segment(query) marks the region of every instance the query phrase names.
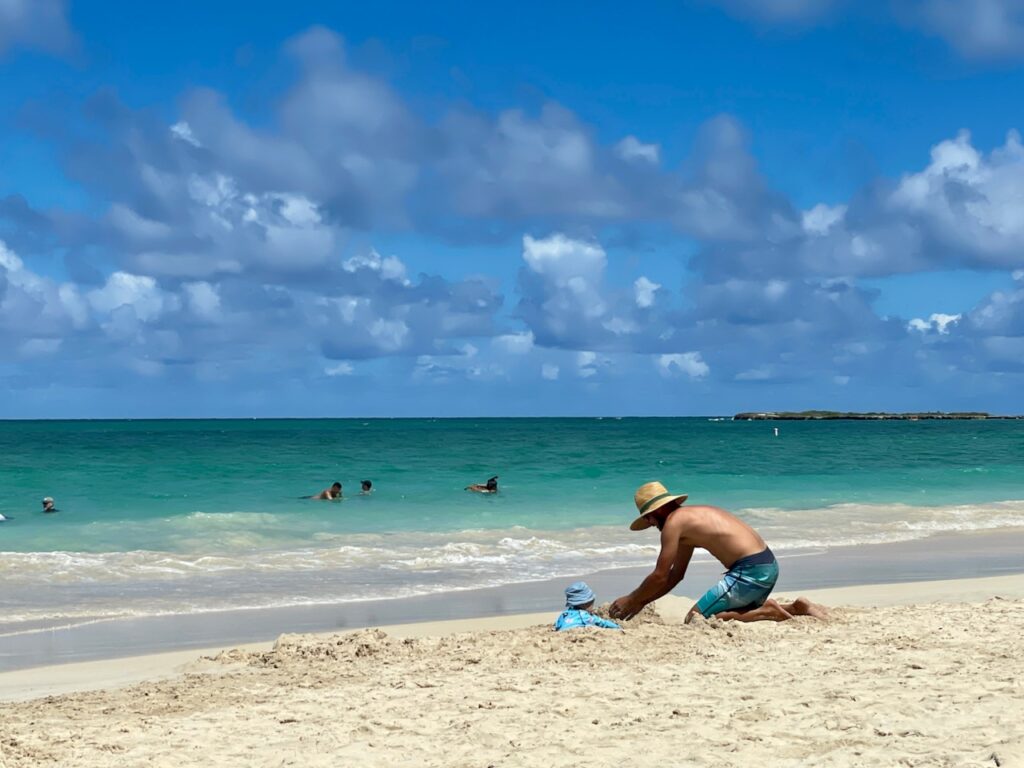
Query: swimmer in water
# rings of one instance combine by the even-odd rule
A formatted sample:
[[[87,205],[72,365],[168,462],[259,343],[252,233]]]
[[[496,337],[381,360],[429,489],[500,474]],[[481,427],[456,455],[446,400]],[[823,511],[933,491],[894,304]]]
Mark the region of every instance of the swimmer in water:
[[[339,482],[334,482],[330,488],[322,490],[319,494],[308,498],[311,498],[317,500],[337,500],[342,498],[342,484]]]
[[[493,494],[498,492],[498,476],[493,476],[487,480],[486,484],[473,484],[466,487],[465,490],[480,493]]]
[[[372,483],[370,480],[362,480],[361,483],[361,488],[360,495],[368,495],[372,494],[373,490]]]
[[[54,505],[54,501],[52,497],[46,497],[42,499],[42,511],[45,513],[54,513],[59,511]]]

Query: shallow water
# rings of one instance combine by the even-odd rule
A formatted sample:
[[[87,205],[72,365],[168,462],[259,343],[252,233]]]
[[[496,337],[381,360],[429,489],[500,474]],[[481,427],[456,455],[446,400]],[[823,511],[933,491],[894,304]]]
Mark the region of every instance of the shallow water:
[[[1024,524],[1024,421],[761,422],[626,418],[622,419],[366,420],[0,422],[0,512],[16,519],[0,524],[3,629],[98,616],[129,615],[393,597],[517,582],[615,567],[651,564],[657,536],[628,532],[634,487],[655,478],[695,502],[725,505],[756,526],[777,552],[849,543],[898,541],[946,531],[1010,529]],[[344,483],[346,498],[339,503],[300,499],[336,481]],[[499,474],[501,493],[484,497],[461,489]],[[61,512],[44,516],[38,499],[53,495]],[[361,479],[374,480],[373,496],[356,496]]]

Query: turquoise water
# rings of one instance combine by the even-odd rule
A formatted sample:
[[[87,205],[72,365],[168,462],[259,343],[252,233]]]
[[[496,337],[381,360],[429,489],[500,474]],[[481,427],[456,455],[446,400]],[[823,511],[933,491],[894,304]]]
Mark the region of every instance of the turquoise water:
[[[386,597],[504,583],[652,562],[657,536],[627,532],[635,486],[657,478],[695,503],[717,504],[735,511],[757,526],[777,551],[922,537],[940,532],[1024,526],[1024,421],[904,422],[734,422],[726,419],[558,419],[0,422],[0,513],[15,519],[0,524],[0,573],[7,587],[3,604],[9,623],[51,619]],[[501,492],[493,498],[464,492],[463,486],[499,474]],[[338,479],[347,497],[339,503],[304,500]],[[55,496],[60,513],[42,515],[39,498]],[[362,478],[374,481],[372,497],[356,496]]]

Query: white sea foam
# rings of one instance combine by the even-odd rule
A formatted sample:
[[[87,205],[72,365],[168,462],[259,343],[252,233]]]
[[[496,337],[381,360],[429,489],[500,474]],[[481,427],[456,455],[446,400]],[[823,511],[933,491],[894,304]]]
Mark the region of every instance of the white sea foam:
[[[289,606],[403,597],[524,582],[607,569],[651,565],[658,548],[657,535],[632,533],[623,526],[600,526],[562,530],[534,530],[517,525],[500,529],[475,528],[454,532],[318,533],[296,546],[291,540],[275,549],[249,547],[231,535],[217,536],[213,553],[208,539],[199,552],[0,552],[0,576],[7,590],[0,632],[20,631],[19,623],[37,621],[91,621],[103,618],[257,607]],[[844,504],[801,510],[765,508],[741,510],[739,514],[753,523],[777,553],[791,555],[836,546],[904,541],[945,533],[1024,528],[1024,500],[969,505],[917,506],[898,504]],[[196,513],[192,517],[231,532],[231,525],[219,517],[232,517],[235,525],[273,522],[273,516],[242,513],[221,516]]]
[[[319,533],[305,546],[271,550],[238,546],[232,539],[218,539],[219,553],[156,552],[144,550],[124,552],[4,552],[0,558],[0,575],[6,583],[38,584],[41,575],[48,584],[73,584],[187,580],[195,576],[241,572],[261,574],[353,569],[485,571],[551,565],[551,575],[558,575],[559,566],[586,562],[600,568],[647,563],[658,545],[656,537],[633,533],[618,526],[601,526],[554,531],[539,531],[517,526],[503,529],[476,529],[439,533],[345,534]],[[973,505],[932,506],[849,504],[802,510],[759,508],[742,510],[739,514],[752,522],[775,548],[791,549],[900,541],[941,533],[993,530],[1024,527],[1024,501],[1007,501]]]

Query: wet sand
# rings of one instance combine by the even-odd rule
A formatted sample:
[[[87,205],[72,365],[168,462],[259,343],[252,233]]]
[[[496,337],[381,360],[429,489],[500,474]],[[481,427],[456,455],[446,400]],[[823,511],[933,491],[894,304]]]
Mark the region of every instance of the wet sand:
[[[0,764],[7,766],[68,765],[83,766],[395,766],[671,765],[728,766],[1021,766],[1024,749],[1024,574],[988,578],[845,587],[808,593],[833,608],[830,619],[746,625],[702,620],[687,626],[679,622],[690,601],[669,596],[620,632],[592,629],[552,633],[553,613],[408,625],[324,635],[284,635],[271,644],[208,654],[202,659],[189,652],[43,668],[0,675],[0,695],[20,702],[0,705]],[[28,701],[47,686],[80,690]],[[149,679],[126,686],[135,674]]]
[[[560,609],[563,586],[576,578],[586,578],[602,599],[612,599],[633,589],[646,573],[646,569],[622,569],[597,573],[581,573],[551,580],[393,600],[370,600],[362,602],[108,620],[67,627],[46,627],[35,632],[0,636],[0,672],[36,666],[271,641],[284,632],[318,632],[405,623],[511,615]],[[968,578],[1024,572],[1024,531],[1011,530],[994,533],[958,534],[890,544],[834,548],[780,555],[781,569],[780,590],[802,590],[838,586]],[[696,561],[675,594],[695,598],[716,581],[722,569],[716,562]]]

